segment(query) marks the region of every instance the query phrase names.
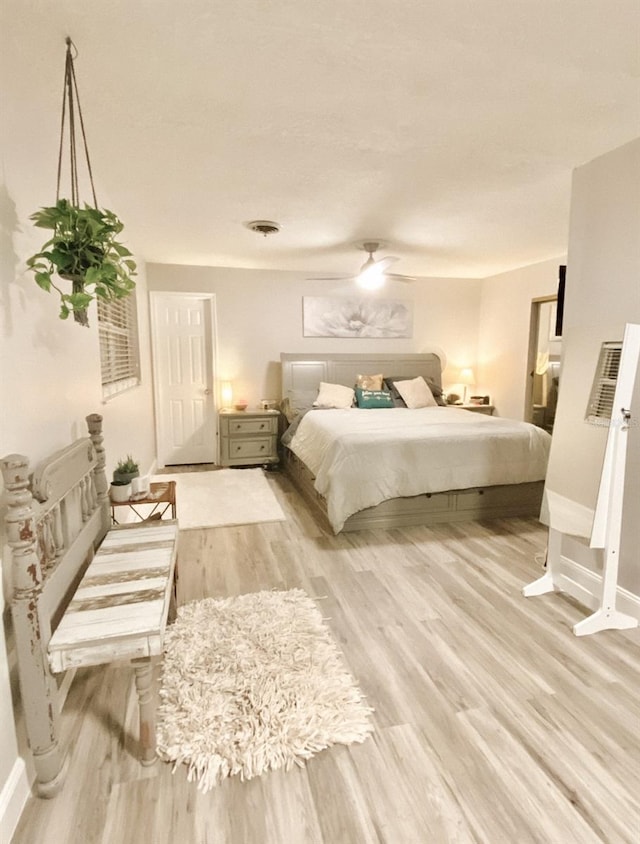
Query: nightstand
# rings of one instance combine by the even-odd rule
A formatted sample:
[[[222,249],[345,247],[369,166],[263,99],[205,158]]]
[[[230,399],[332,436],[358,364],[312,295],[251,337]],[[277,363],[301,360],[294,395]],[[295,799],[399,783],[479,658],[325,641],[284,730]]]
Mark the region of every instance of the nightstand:
[[[220,410],[219,415],[220,457],[220,465],[226,466],[268,465],[277,463],[279,459],[277,450],[279,410],[236,411],[232,410]]]
[[[468,404],[461,405],[455,405],[455,406],[465,410],[483,414],[488,415],[493,415],[494,407],[493,405],[479,404],[480,405]]]

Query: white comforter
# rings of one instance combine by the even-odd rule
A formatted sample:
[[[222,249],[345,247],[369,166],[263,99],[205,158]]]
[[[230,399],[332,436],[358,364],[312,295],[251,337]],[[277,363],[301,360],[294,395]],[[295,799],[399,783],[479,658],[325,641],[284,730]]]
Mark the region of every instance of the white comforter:
[[[528,423],[488,416],[456,408],[430,407],[414,410],[403,408],[384,409],[312,410],[303,417],[288,447],[306,464],[315,477],[315,488],[327,501],[329,520],[335,532],[339,532],[350,515],[391,498],[477,487],[544,480],[551,438],[547,432]]]

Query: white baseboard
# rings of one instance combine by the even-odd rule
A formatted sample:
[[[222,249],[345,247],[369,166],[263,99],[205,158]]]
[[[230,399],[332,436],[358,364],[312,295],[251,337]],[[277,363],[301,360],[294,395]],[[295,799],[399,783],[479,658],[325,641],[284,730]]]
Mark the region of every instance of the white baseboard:
[[[554,565],[553,578],[555,586],[568,594],[590,609],[599,609],[602,590],[602,576],[562,554],[558,563]],[[640,622],[640,597],[618,585],[616,592],[616,607],[618,611],[634,618]]]
[[[11,772],[0,793],[0,844],[9,844],[14,833],[24,807],[31,794],[25,763],[22,757],[17,757]]]

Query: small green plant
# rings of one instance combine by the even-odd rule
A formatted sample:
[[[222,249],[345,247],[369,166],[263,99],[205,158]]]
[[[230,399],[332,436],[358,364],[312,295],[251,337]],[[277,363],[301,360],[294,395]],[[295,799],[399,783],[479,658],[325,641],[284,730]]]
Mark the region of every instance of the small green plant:
[[[137,462],[136,462],[131,455],[127,455],[126,459],[119,461],[116,467],[115,471],[119,474],[131,474],[139,471],[139,467]]]
[[[83,325],[88,325],[86,310],[93,299],[98,297],[108,301],[124,297],[135,288],[136,265],[131,252],[115,239],[123,229],[123,224],[113,212],[96,208],[85,204],[84,209],[64,199],[59,199],[55,206],[42,208],[30,216],[36,226],[53,230],[54,234],[43,246],[42,250],[28,259],[27,266],[35,275],[35,281],[45,291],[55,290],[60,296],[60,319],[67,319],[72,312],[76,321]],[[53,282],[54,275],[72,282],[71,293],[64,291]]]

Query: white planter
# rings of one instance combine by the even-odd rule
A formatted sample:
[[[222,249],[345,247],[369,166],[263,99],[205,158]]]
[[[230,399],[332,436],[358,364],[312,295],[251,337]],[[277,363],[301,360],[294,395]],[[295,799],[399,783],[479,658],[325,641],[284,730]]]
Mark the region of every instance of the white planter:
[[[131,498],[132,490],[131,484],[121,485],[111,484],[110,493],[111,500],[115,502],[126,502]]]

